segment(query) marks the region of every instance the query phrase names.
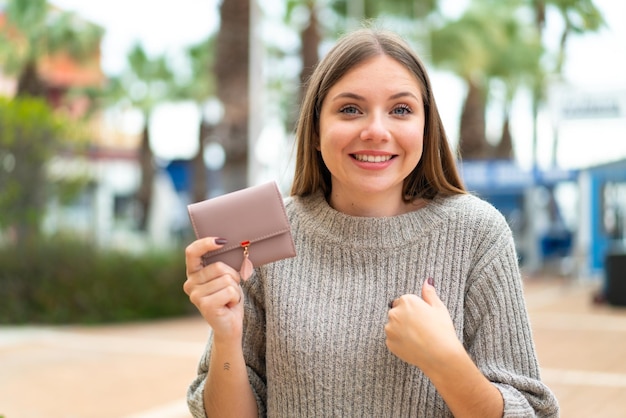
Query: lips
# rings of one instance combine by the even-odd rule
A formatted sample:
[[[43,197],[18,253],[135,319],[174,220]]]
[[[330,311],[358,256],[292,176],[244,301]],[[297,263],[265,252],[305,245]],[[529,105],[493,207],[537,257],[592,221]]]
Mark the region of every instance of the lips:
[[[352,157],[358,161],[363,162],[375,163],[379,163],[388,161],[394,157],[394,156],[389,154],[383,155],[377,155],[357,154],[352,154]]]

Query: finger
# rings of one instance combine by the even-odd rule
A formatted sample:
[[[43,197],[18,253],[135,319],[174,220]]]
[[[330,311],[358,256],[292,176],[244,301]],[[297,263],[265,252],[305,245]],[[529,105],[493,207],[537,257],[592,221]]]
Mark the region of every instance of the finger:
[[[221,302],[223,306],[232,307],[236,306],[242,301],[243,297],[243,291],[241,287],[236,283],[231,282],[230,280],[229,284],[220,289],[213,295],[219,296],[222,302]]]
[[[400,296],[392,300],[388,303],[388,308],[392,309],[406,303],[413,303],[418,302],[419,304],[419,297],[413,294],[407,294]]]
[[[225,239],[217,237],[208,237],[206,238],[198,239],[187,246],[185,252],[187,271],[188,274],[196,272],[203,268],[202,257],[205,253],[221,248],[226,243]]]
[[[215,282],[214,286],[220,286],[228,285],[239,286],[240,282],[240,277],[238,272],[231,267],[222,262],[216,262],[210,264],[198,271],[188,274],[188,280],[194,285],[202,286],[206,284]]]
[[[424,281],[422,289],[422,298],[428,305],[433,306],[442,306],[443,302],[439,298],[436,292],[434,285],[434,280],[431,278],[429,278]]]
[[[232,307],[238,305],[242,299],[242,292],[240,286],[227,285],[219,288],[211,289],[210,290],[202,287],[196,287],[189,295],[191,302],[202,312],[207,312],[224,307]]]
[[[241,299],[242,290],[238,283],[235,282],[230,275],[224,275],[213,279],[205,283],[200,284],[187,282],[183,287],[193,303],[197,305],[201,303],[209,298],[219,305],[228,305],[237,304]]]

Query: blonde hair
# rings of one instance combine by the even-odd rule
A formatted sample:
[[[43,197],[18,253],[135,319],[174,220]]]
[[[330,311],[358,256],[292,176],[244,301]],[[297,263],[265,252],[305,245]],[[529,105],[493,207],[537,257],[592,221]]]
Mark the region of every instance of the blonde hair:
[[[331,190],[331,176],[317,148],[319,141],[319,127],[321,106],[330,88],[349,71],[359,64],[375,56],[386,55],[403,65],[416,77],[422,91],[425,119],[423,152],[420,161],[405,180],[403,188],[404,200],[408,202],[420,198],[432,199],[438,195],[463,194],[465,190],[457,170],[454,156],[450,148],[432,91],[431,84],[424,66],[419,58],[406,42],[396,34],[388,31],[368,28],[360,29],[343,36],[320,62],[310,77],[300,111],[300,115],[296,128],[296,163],[291,195],[305,196],[321,190],[327,196]]]

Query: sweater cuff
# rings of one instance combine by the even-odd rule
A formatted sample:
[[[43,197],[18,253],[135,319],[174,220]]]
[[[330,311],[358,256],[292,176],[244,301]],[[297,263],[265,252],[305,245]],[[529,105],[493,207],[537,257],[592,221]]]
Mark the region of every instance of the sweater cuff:
[[[552,403],[546,405],[538,397],[536,400],[537,405],[531,405],[528,398],[523,395],[520,391],[508,385],[499,383],[492,383],[500,392],[503,398],[504,408],[503,418],[521,418],[532,417],[559,418],[558,406],[556,404]]]
[[[204,406],[204,398],[203,394],[206,381],[206,374],[202,375],[204,376],[199,376],[189,387],[187,393],[187,404],[192,417],[197,418],[206,418],[206,414]]]

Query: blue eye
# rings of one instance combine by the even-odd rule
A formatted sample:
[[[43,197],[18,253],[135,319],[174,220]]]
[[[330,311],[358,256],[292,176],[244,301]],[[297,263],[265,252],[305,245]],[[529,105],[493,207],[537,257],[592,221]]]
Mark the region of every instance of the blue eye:
[[[412,113],[412,112],[411,108],[407,105],[406,104],[402,104],[397,106],[392,110],[393,115],[394,114],[400,115],[404,115]]]
[[[340,113],[349,114],[356,114],[358,113],[358,109],[354,106],[350,105],[349,105],[342,107],[339,111]]]

